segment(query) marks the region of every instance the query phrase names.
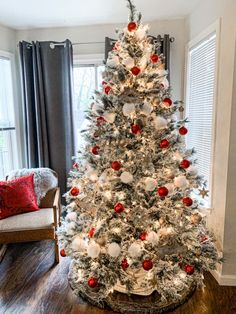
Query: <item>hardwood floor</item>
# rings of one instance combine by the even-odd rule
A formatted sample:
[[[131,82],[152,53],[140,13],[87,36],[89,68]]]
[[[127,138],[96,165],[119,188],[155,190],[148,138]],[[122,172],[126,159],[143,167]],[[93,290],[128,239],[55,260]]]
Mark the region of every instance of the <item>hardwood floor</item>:
[[[71,291],[67,281],[67,275],[70,262],[68,258],[63,258],[59,265],[54,266],[54,244],[50,241],[43,241],[31,243],[9,245],[3,260],[0,264],[0,314],[108,314],[115,313],[110,310],[102,310],[90,305],[80,298],[75,297]],[[183,305],[171,313],[176,314],[236,314],[236,287],[220,287],[211,275],[207,273],[206,278],[206,287],[195,292],[191,299]]]

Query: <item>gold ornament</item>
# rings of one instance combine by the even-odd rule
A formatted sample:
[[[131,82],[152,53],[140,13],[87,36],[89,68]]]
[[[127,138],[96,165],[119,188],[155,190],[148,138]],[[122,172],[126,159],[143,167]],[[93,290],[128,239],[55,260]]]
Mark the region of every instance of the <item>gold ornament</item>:
[[[192,224],[197,224],[201,222],[202,218],[202,216],[198,213],[194,213],[193,215],[192,213],[190,220]]]
[[[199,189],[199,194],[204,200],[204,198],[210,196],[208,195],[209,191],[210,190],[206,190],[204,187],[201,189]]]

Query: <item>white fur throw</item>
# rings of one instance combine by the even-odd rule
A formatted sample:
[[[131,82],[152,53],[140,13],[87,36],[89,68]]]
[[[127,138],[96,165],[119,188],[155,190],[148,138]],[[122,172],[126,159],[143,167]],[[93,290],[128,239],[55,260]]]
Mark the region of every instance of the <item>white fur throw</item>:
[[[7,180],[12,180],[20,177],[25,176],[32,174],[34,174],[34,187],[37,200],[37,204],[39,205],[41,200],[46,194],[49,190],[58,186],[58,180],[57,173],[54,171],[48,168],[34,168],[28,169],[24,168],[19,170],[14,170],[8,173],[7,178]]]

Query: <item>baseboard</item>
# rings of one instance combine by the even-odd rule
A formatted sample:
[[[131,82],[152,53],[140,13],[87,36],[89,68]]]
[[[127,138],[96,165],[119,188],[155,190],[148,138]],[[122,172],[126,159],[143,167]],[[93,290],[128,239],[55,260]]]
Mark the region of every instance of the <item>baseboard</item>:
[[[219,271],[213,270],[215,271],[211,271],[211,273],[215,279],[216,279],[219,284],[219,285],[226,286],[236,286],[236,275],[223,275],[218,272]]]

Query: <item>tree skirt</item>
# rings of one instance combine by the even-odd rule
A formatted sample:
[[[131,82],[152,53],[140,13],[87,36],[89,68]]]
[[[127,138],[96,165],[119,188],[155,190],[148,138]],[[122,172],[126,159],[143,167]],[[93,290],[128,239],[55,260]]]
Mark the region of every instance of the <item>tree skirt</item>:
[[[196,288],[195,284],[190,285],[185,291],[182,291],[182,295],[181,299],[177,302],[173,302],[171,299],[165,302],[161,301],[160,295],[155,291],[149,296],[142,296],[133,294],[129,295],[115,291],[107,296],[102,302],[96,302],[94,299],[94,294],[92,295],[87,294],[80,292],[80,296],[92,304],[101,308],[108,306],[113,310],[117,312],[128,314],[134,313],[147,314],[157,314],[172,310],[179,306],[185,302],[191,297],[194,292]]]

